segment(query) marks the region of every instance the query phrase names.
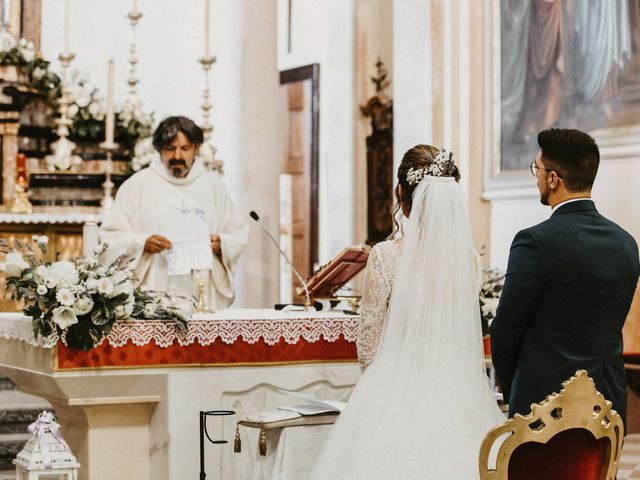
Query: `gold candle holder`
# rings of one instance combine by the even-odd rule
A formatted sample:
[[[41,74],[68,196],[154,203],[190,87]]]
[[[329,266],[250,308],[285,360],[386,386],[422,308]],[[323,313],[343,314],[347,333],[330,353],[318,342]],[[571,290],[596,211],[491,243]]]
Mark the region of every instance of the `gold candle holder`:
[[[207,306],[206,295],[206,282],[208,279],[208,270],[194,270],[192,274],[196,284],[197,290],[197,303],[194,312],[197,313],[213,313],[211,309]]]

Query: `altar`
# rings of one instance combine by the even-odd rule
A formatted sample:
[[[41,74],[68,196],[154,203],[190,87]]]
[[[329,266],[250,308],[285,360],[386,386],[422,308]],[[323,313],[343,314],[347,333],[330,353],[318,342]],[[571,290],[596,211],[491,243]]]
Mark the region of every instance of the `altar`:
[[[81,464],[80,479],[135,479],[174,480],[199,477],[199,411],[222,409],[236,411],[235,416],[209,418],[208,431],[211,438],[229,440],[225,445],[205,444],[207,478],[229,480],[251,478],[257,445],[257,433],[242,428],[243,453],[232,453],[236,421],[248,413],[274,408],[292,402],[279,390],[302,391],[320,398],[336,398],[349,392],[360,376],[355,346],[359,317],[336,311],[318,312],[284,312],[237,309],[193,318],[186,332],[180,331],[172,321],[138,321],[117,323],[107,338],[98,346],[88,352],[70,350],[61,342],[39,343],[33,338],[30,319],[16,313],[0,313],[0,371],[14,381],[22,391],[45,398],[53,405],[64,435]]]

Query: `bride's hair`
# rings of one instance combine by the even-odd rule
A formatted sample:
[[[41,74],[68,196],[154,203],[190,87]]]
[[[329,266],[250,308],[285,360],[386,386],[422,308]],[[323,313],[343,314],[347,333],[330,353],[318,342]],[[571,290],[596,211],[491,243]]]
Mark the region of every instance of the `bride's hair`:
[[[419,182],[411,181],[408,177],[409,171],[428,170],[434,164],[437,157],[441,150],[433,146],[424,144],[419,144],[406,151],[398,168],[397,177],[398,183],[395,189],[396,202],[392,211],[394,227],[389,239],[393,239],[401,229],[398,218],[402,211],[411,212],[412,204],[413,193]],[[456,181],[460,181],[460,175],[458,169],[455,164],[451,164],[451,169],[446,176],[454,177]]]

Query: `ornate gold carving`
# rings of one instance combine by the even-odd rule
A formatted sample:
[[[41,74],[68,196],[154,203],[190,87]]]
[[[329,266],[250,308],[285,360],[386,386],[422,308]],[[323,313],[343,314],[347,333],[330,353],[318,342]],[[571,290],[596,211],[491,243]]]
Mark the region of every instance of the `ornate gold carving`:
[[[559,393],[553,393],[539,404],[532,404],[532,411],[528,416],[517,415],[489,431],[482,442],[479,458],[480,476],[482,480],[508,480],[509,461],[516,448],[526,442],[546,443],[559,432],[571,429],[580,428],[590,431],[595,439],[608,438],[611,446],[605,454],[606,474],[602,480],[615,480],[623,442],[623,423],[621,418],[612,407],[612,403],[596,390],[594,381],[590,378],[585,370],[578,370],[576,374],[562,384],[563,388]],[[496,441],[500,441],[506,436],[498,451],[495,470],[488,468],[489,454]]]
[[[13,213],[25,214],[29,214],[33,213],[33,207],[29,199],[29,194],[27,184],[25,180],[19,180],[14,186],[13,192],[13,197],[10,210]]]

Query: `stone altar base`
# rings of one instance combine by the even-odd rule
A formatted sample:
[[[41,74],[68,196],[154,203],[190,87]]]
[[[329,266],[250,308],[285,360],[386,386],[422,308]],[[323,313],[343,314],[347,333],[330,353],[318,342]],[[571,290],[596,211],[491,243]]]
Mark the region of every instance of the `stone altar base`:
[[[72,366],[61,345],[39,346],[30,341],[30,320],[16,315],[0,315],[0,372],[12,379],[23,392],[39,396],[49,401],[55,409],[64,436],[81,464],[80,480],[132,479],[177,480],[199,477],[199,410],[227,409],[237,411],[236,416],[208,418],[208,432],[212,438],[229,440],[227,445],[205,445],[207,479],[250,479],[258,440],[244,433],[242,454],[232,453],[236,421],[246,413],[272,408],[297,402],[281,393],[280,389],[306,392],[321,398],[335,398],[347,395],[360,376],[360,369],[355,357],[355,337],[358,319],[337,314],[309,314],[303,319],[300,314],[253,311],[242,313],[230,311],[213,315],[211,319],[192,321],[186,334],[172,330],[168,333],[166,322],[131,322],[118,327],[101,346],[74,359],[79,365]],[[229,363],[212,365],[195,362],[187,350],[209,346],[214,350],[204,353],[214,355],[219,349],[219,339],[232,346],[237,342],[241,348],[237,356],[244,361],[234,363],[233,351],[225,351]],[[115,362],[126,350],[129,360],[135,346],[139,347],[146,365],[113,366],[99,362]],[[160,353],[161,345],[172,346],[180,359],[191,359],[189,364],[173,363]],[[270,347],[280,356],[290,348],[296,354],[277,361],[269,361]],[[252,360],[252,343],[261,356]],[[59,368],[63,360],[68,368]],[[148,357],[158,360],[155,364]]]

